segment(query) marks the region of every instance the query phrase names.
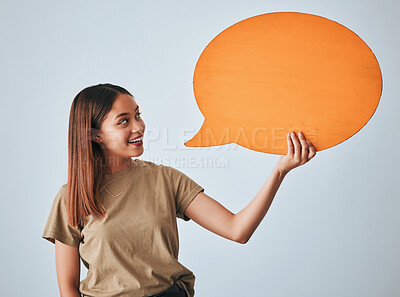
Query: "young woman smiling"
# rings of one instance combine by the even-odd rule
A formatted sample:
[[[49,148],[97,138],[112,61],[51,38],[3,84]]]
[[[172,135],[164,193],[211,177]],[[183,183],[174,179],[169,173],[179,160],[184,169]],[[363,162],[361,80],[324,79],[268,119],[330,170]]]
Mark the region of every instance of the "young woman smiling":
[[[287,134],[288,153],[279,159],[271,174],[252,201],[238,213],[234,214],[204,192],[204,188],[175,168],[133,158],[142,155],[145,124],[140,114],[140,108],[132,95],[124,88],[110,84],[101,84],[85,88],[75,97],[70,110],[68,142],[68,182],[61,186],[55,197],[42,237],[55,244],[57,278],[61,296],[122,296],[137,297],[150,296],[193,297],[195,275],[178,261],[179,242],[176,217],[187,221],[191,219],[201,226],[225,238],[243,244],[248,241],[266,214],[283,179],[290,170],[307,162],[316,155],[316,148],[300,133],[299,138],[294,134]],[[80,259],[88,270],[86,278],[80,282]]]

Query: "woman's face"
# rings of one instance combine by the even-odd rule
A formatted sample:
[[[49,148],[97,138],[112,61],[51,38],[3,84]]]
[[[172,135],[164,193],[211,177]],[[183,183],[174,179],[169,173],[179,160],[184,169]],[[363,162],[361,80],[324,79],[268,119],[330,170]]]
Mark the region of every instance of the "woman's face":
[[[100,144],[110,166],[114,165],[118,165],[129,158],[140,156],[143,152],[143,140],[136,143],[129,143],[130,140],[137,139],[138,137],[142,138],[145,130],[145,124],[143,120],[140,116],[139,107],[133,98],[133,97],[127,94],[119,94],[116,99],[110,111],[103,122],[97,140],[100,140]]]

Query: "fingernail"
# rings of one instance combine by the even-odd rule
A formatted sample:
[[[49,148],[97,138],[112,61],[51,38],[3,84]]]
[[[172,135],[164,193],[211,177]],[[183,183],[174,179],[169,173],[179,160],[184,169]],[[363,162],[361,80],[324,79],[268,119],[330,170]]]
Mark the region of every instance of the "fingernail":
[[[302,136],[303,135],[302,132],[297,133],[300,135],[298,136]]]

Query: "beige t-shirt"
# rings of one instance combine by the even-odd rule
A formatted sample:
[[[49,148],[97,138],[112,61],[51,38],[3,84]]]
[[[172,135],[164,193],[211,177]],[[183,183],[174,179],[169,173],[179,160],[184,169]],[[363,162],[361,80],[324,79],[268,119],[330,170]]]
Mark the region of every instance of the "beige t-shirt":
[[[76,228],[72,227],[68,224],[66,208],[66,184],[62,185],[54,200],[42,237],[53,243],[55,239],[68,245],[78,247],[81,259],[88,271],[85,279],[80,282],[79,290],[84,296],[109,297],[113,296],[124,297],[140,297],[152,295],[167,289],[175,282],[186,291],[188,297],[194,297],[195,275],[178,261],[179,242],[177,224],[177,217],[187,221],[191,219],[183,215],[185,210],[198,193],[205,190],[189,177],[175,168],[135,158],[133,165],[118,172],[107,175],[108,179],[103,177],[99,197],[106,210],[105,218],[97,219],[91,216],[85,217],[84,226]],[[108,189],[112,194],[116,195],[122,191],[129,179],[131,170],[133,170],[130,183],[124,193],[116,198],[110,196],[104,188]]]

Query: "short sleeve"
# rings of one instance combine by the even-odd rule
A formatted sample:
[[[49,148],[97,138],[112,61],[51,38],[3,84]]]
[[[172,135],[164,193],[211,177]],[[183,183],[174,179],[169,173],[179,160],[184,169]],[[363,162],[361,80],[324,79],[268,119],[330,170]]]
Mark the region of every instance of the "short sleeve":
[[[200,192],[204,192],[204,188],[198,184],[192,179],[188,176],[180,171],[174,168],[169,166],[164,166],[169,172],[171,180],[170,181],[172,184],[172,188],[174,192],[175,197],[176,211],[176,216],[181,219],[189,222],[190,218],[184,215],[185,210],[197,195]]]
[[[56,195],[53,202],[49,216],[43,232],[42,237],[47,240],[54,244],[56,239],[63,243],[74,247],[78,247],[81,239],[81,232],[79,228],[76,228],[69,225],[67,215],[66,201],[66,197],[67,189],[65,183],[60,189]]]

